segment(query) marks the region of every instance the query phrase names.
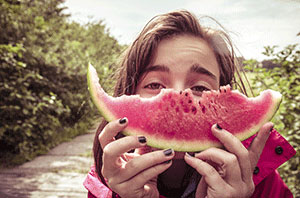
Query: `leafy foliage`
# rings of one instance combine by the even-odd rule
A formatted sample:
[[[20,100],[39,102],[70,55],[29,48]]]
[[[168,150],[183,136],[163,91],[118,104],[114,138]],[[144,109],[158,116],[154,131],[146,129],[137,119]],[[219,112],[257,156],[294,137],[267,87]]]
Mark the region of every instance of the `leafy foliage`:
[[[256,93],[268,88],[281,92],[283,96],[283,100],[277,115],[273,119],[275,126],[287,139],[296,150],[297,154],[290,160],[282,166],[281,166],[279,170],[283,179],[287,184],[295,197],[300,197],[300,123],[300,110],[299,106],[300,102],[300,52],[299,45],[288,45],[285,49],[276,51],[277,47],[265,47],[264,55],[268,56],[273,64],[279,66],[272,69],[265,68],[255,60],[249,60],[245,62],[247,70],[254,73],[251,80],[254,91]]]
[[[90,61],[103,73],[102,78],[108,78],[114,69],[113,65],[122,48],[118,43],[109,33],[102,21],[82,25],[77,23],[68,21],[68,16],[63,13],[62,0],[43,0],[37,1],[25,0],[21,1],[15,0],[0,0],[0,95],[0,154],[1,162],[5,163],[10,158],[10,163],[17,164],[32,159],[35,155],[46,151],[63,140],[85,132],[96,113],[89,98],[86,82],[86,67]],[[111,77],[106,83],[107,87],[112,87]]]

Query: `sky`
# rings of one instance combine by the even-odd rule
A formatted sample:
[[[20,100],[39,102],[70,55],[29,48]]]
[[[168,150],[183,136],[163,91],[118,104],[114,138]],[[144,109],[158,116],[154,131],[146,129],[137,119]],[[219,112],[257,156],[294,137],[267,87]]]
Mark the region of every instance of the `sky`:
[[[149,20],[156,15],[180,9],[185,9],[192,12],[199,17],[206,15],[214,18],[226,28],[239,52],[238,55],[243,56],[247,59],[253,58],[261,61],[268,58],[261,54],[264,50],[264,46],[272,46],[277,45],[279,50],[290,44],[300,43],[300,36],[296,36],[300,31],[300,0],[67,0],[64,4],[67,8],[65,12],[71,15],[71,19],[82,24],[93,21],[103,20],[112,35],[122,44],[130,44]],[[210,21],[206,21],[207,25],[216,26]]]

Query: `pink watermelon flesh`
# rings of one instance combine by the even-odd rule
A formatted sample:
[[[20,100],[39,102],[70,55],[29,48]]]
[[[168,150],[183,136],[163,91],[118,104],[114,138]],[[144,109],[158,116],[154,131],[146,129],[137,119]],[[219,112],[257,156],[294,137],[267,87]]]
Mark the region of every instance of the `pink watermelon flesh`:
[[[217,91],[204,91],[199,101],[194,98],[190,89],[180,92],[170,89],[164,89],[157,95],[151,98],[142,98],[137,95],[114,97],[110,96],[104,91],[100,85],[96,70],[91,64],[88,68],[88,85],[92,99],[104,118],[108,121],[116,120],[120,118],[127,117],[129,122],[127,128],[122,132],[126,135],[143,135],[147,137],[147,143],[149,146],[163,149],[172,148],[176,151],[193,152],[200,151],[213,146],[217,147],[221,146],[220,142],[211,134],[211,126],[216,123],[230,132],[242,141],[256,133],[263,124],[270,120],[278,109],[282,97],[280,93],[272,90],[265,90],[258,96],[254,98],[249,98],[235,90],[231,91],[230,86],[223,86]]]

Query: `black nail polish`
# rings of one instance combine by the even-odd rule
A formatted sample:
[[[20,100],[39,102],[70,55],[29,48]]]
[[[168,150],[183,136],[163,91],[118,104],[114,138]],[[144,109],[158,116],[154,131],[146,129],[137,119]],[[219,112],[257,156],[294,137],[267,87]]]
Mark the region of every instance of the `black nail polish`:
[[[187,152],[185,153],[187,157],[194,157],[195,155],[196,154],[189,152]]]
[[[271,133],[273,129],[274,126],[271,127],[269,132]]]
[[[222,127],[220,126],[218,125],[220,124],[216,124],[216,128],[220,130],[222,130]]]
[[[171,149],[166,149],[168,150],[164,150],[163,152],[165,156],[170,156],[173,152],[173,150]]]
[[[163,163],[168,164],[172,161],[172,160],[168,160]]]
[[[125,118],[123,118],[119,120],[120,125],[121,124],[125,124],[127,121],[127,119]]]
[[[143,144],[144,143],[146,143],[146,137],[142,136],[139,136],[138,139],[139,142]]]
[[[195,153],[191,152],[187,152],[188,155],[192,157],[196,156],[195,155]]]

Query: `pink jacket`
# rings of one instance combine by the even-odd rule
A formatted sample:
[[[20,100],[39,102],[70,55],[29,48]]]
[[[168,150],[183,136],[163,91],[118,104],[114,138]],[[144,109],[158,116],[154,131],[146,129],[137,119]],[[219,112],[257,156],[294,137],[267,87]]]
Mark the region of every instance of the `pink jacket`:
[[[286,185],[282,180],[279,174],[276,169],[282,164],[288,160],[297,153],[293,148],[277,131],[273,130],[267,142],[256,167],[253,174],[253,179],[255,186],[255,191],[252,196],[252,198],[264,197],[265,198],[292,198],[293,196],[289,190]],[[89,191],[88,198],[112,198],[112,191],[102,183],[98,178],[95,171],[95,167],[92,167],[84,182],[85,188]],[[242,142],[247,149],[255,135]]]

